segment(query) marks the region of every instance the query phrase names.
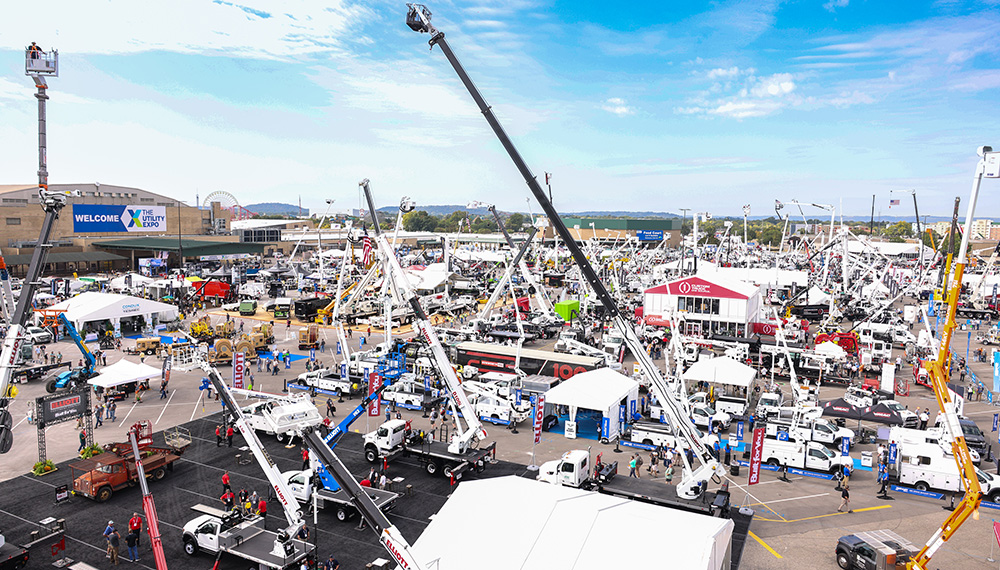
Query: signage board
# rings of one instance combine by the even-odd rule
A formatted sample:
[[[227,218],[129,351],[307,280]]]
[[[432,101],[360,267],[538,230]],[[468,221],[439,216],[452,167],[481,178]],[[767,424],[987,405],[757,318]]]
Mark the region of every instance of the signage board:
[[[56,397],[41,397],[36,400],[36,409],[40,410],[40,419],[46,425],[77,418],[81,415],[89,412],[89,390],[81,393],[71,392],[62,394]]]
[[[166,206],[75,204],[73,204],[73,233],[157,233],[166,231]]]
[[[233,352],[233,388],[240,389],[244,389],[245,361],[245,354],[242,352]]]
[[[544,404],[545,398],[544,394],[539,394],[537,397],[534,420],[534,443],[536,444],[540,443],[544,416]]]
[[[636,236],[639,241],[662,241],[664,238],[664,234],[663,230],[636,230]]]
[[[759,478],[763,448],[765,429],[764,427],[754,429],[751,447],[750,469],[748,485],[753,485],[759,483]]]
[[[381,398],[378,397],[372,398],[368,406],[368,415],[371,417],[377,417],[381,415]],[[371,373],[369,377],[368,385],[369,395],[375,394],[380,384],[380,378],[377,374]]]
[[[575,439],[577,436],[577,422],[568,420],[564,421],[564,434],[567,439]]]

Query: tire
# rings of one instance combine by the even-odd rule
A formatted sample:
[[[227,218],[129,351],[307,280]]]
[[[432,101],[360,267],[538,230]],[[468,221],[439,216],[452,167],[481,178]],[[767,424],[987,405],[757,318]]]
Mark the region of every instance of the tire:
[[[926,482],[922,481],[919,481],[915,484],[915,488],[920,491],[924,491],[925,492],[929,490],[929,486]]]
[[[276,438],[279,443],[284,443],[286,439],[286,434],[282,432],[279,432],[275,434]]]
[[[846,554],[842,552],[837,552],[837,563],[839,567],[845,570],[851,570],[851,564],[850,560]]]
[[[46,391],[49,393],[55,393],[57,389],[56,384],[57,380],[55,379],[50,379],[46,384]]]
[[[432,461],[428,461],[424,468],[429,475],[433,476],[437,475],[440,469],[440,467],[435,461],[431,460]]]
[[[106,502],[112,495],[112,490],[110,486],[105,486],[98,490],[95,496],[95,500],[99,503]]]
[[[769,465],[777,467],[781,465],[780,464],[779,461],[775,458],[770,458],[765,462]]]
[[[1000,503],[1000,491],[993,491],[989,496],[989,502],[996,503]]]
[[[648,439],[645,439],[641,442],[645,445],[653,445],[653,444],[652,440]]]
[[[370,463],[375,463],[378,461],[379,455],[376,448],[372,447],[366,447],[365,452],[365,459]]]
[[[152,479],[155,481],[160,481],[166,476],[166,471],[163,467],[155,469],[152,473]]]
[[[185,537],[183,542],[184,542],[183,548],[185,553],[190,556],[194,555],[198,552],[198,548],[196,543],[193,539],[189,537]]]
[[[151,349],[147,349],[145,352],[146,355],[149,356],[153,355],[154,353],[155,352]]]
[[[454,465],[449,463],[449,464],[444,465],[442,472],[443,476],[447,478],[451,478],[453,475],[453,470],[455,466]]]
[[[336,517],[339,521],[344,522],[350,518],[350,513],[346,506],[342,506],[337,509],[336,513]]]

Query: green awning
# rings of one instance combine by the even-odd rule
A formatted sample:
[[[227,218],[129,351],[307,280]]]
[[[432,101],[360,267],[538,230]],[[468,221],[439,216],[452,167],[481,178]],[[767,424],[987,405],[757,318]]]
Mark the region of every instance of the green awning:
[[[90,252],[49,252],[46,258],[46,263],[66,263],[114,261],[127,259],[125,257],[107,252],[92,251]],[[31,260],[32,254],[4,255],[4,260],[8,266],[21,265],[29,265]]]
[[[184,238],[180,239],[165,237],[139,237],[135,238],[96,241],[92,244],[103,249],[128,250],[140,250],[178,252],[182,250],[185,257],[190,257],[210,255],[223,255],[247,253],[252,254],[259,254],[263,252],[264,244],[258,243],[228,242],[188,239]]]

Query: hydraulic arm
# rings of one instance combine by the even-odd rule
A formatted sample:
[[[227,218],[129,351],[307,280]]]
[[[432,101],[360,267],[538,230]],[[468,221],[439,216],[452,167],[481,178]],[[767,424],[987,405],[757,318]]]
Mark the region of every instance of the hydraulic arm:
[[[136,437],[135,428],[129,430],[129,438],[132,448],[138,475],[138,479],[143,496],[143,507],[147,520],[147,525],[157,570],[167,570],[167,566],[160,533],[158,526],[158,516],[153,498],[149,490],[142,462],[142,457]]]
[[[978,509],[982,499],[982,489],[964,437],[964,433],[957,414],[955,402],[951,398],[946,384],[948,379],[947,365],[951,340],[956,325],[955,318],[972,228],[972,224],[981,181],[984,176],[993,177],[1000,175],[997,165],[1000,160],[1000,153],[994,153],[990,147],[980,147],[979,152],[980,159],[976,167],[966,219],[954,277],[948,290],[948,308],[939,351],[936,359],[927,366],[928,371],[944,426],[950,438],[953,456],[957,464],[965,492],[963,499],[941,526],[907,565],[908,569],[928,570],[930,559],[943,544],[950,539],[970,516],[978,517]]]
[[[686,404],[672,390],[642,345],[630,321],[621,312],[533,174],[504,130],[492,110],[447,43],[444,33],[437,30],[430,22],[431,13],[425,6],[418,4],[408,4],[407,24],[413,31],[430,34],[430,46],[439,46],[465,86],[549,219],[554,228],[569,249],[583,276],[596,294],[624,338],[626,344],[638,361],[642,370],[652,383],[652,389],[663,405],[678,436],[682,437],[703,464],[696,469],[688,464],[685,454],[680,454],[686,464],[677,491],[679,496],[693,499],[701,496],[707,485],[708,480],[715,476],[720,465],[700,439],[697,432],[685,411]]]

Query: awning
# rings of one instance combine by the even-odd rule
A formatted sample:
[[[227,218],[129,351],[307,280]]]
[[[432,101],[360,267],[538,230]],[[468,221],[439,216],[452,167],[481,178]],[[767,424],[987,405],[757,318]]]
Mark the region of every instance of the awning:
[[[260,243],[228,242],[160,237],[143,237],[135,238],[93,241],[93,245],[105,249],[155,251],[178,252],[182,250],[185,257],[190,257],[210,255],[222,255],[244,253],[262,253],[265,244]]]
[[[637,390],[638,383],[631,379],[609,368],[602,368],[577,374],[545,392],[545,404],[572,406],[583,409],[600,411],[604,412],[611,409],[617,409],[618,404],[632,392]]]
[[[108,388],[139,381],[144,381],[161,375],[161,369],[140,363],[136,363],[126,360],[122,360],[112,365],[104,368],[99,375],[88,380],[88,383],[94,386],[104,388]]]
[[[94,251],[89,252],[52,252],[47,255],[46,263],[68,263],[114,261],[127,259],[122,256],[106,252]],[[32,254],[18,254],[14,255],[5,255],[4,260],[8,266],[21,265],[29,265],[31,260]]]
[[[171,320],[176,318],[179,310],[176,306],[147,299],[111,293],[85,292],[49,307],[57,311],[65,311],[67,319],[71,321],[78,330],[83,330],[83,323],[118,319],[142,315],[147,317],[156,314],[160,315],[161,320]]]

